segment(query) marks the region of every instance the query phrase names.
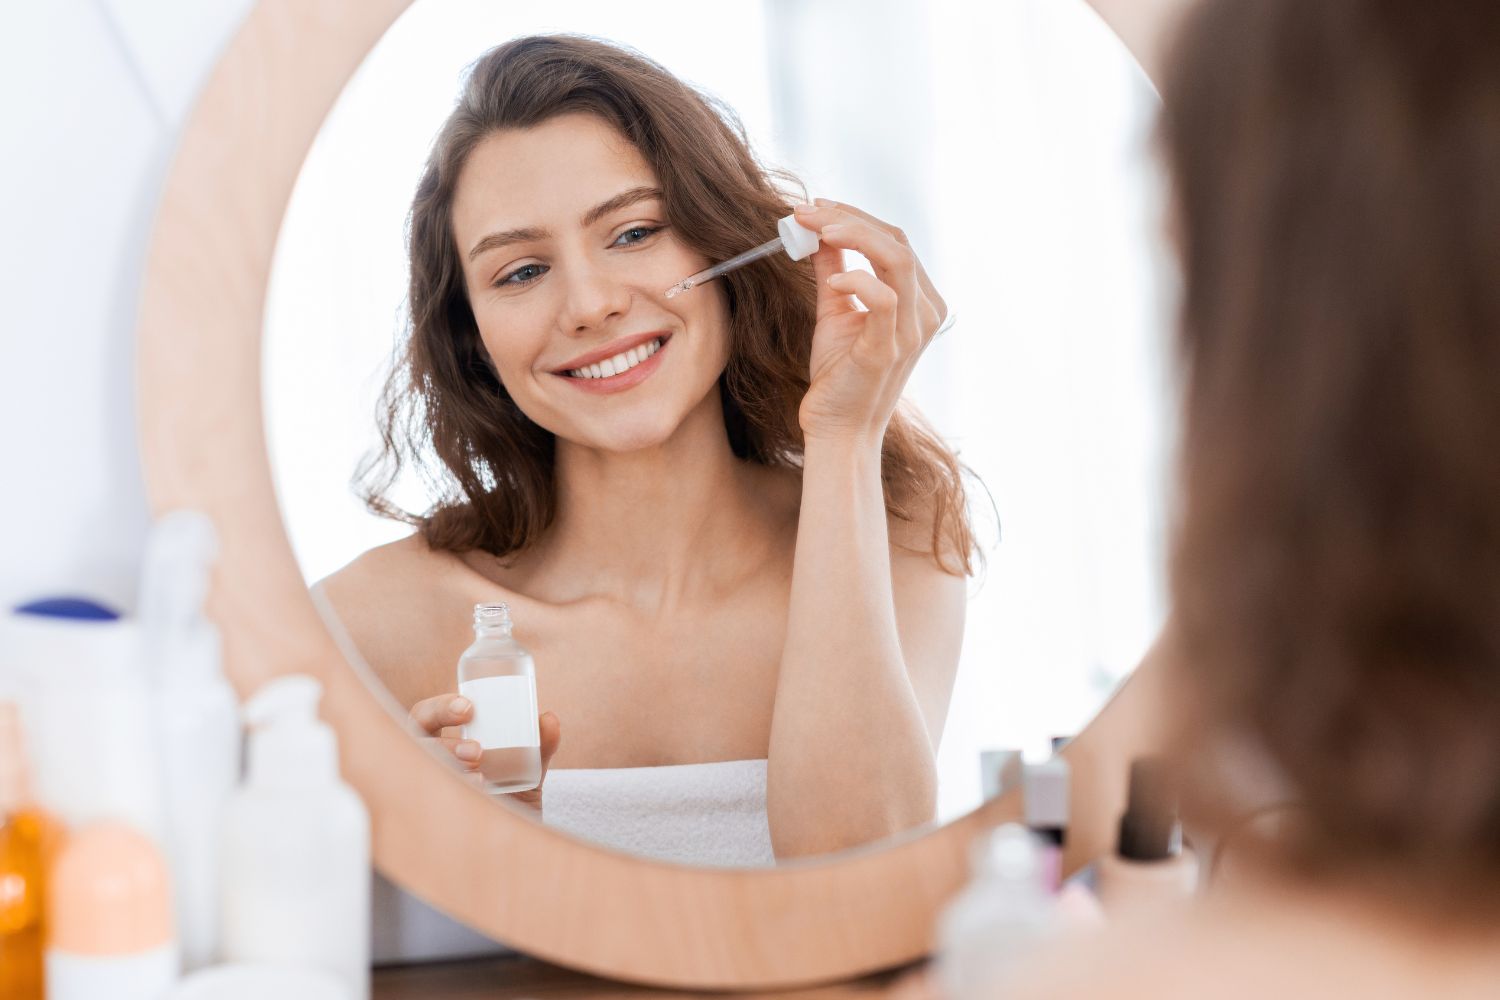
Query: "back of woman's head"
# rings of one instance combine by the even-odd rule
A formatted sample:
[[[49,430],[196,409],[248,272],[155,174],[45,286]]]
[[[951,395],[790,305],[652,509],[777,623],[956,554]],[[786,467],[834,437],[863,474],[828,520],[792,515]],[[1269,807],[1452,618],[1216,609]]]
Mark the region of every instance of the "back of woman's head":
[[[1172,584],[1186,670],[1202,700],[1202,725],[1245,733],[1269,753],[1304,805],[1305,832],[1287,849],[1309,869],[1395,864],[1427,889],[1477,887],[1500,873],[1500,5],[1462,0],[1205,0],[1187,19],[1164,82],[1163,140],[1175,191],[1174,220],[1185,272],[1180,344],[1184,363],[1183,498]]]
[[[433,548],[504,555],[524,549],[546,529],[555,514],[554,438],[519,411],[487,359],[470,306],[451,221],[459,175],[471,152],[496,131],[531,128],[563,114],[596,115],[628,141],[653,170],[675,238],[711,261],[730,257],[761,241],[791,209],[789,191],[796,179],[758,164],[734,112],[640,54],[600,40],[570,34],[521,37],[490,50],[472,66],[456,106],[436,138],[413,202],[409,224],[411,330],[403,358],[388,384],[383,404],[383,450],[356,474],[365,501],[375,512],[415,524]],[[768,465],[797,466],[803,446],[797,411],[808,384],[811,334],[816,314],[816,288],[810,269],[777,255],[719,279],[729,306],[729,362],[719,382],[730,446],[739,457]],[[883,456],[887,506],[897,517],[935,511],[931,549],[968,567],[971,546],[959,466],[952,453],[908,415],[897,413],[887,434]],[[388,499],[401,468],[417,465],[437,500],[429,511],[412,515]]]

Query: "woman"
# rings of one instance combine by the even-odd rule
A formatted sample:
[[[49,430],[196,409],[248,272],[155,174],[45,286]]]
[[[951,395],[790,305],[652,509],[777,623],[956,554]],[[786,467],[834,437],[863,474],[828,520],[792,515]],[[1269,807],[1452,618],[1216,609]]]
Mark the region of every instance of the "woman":
[[[1162,129],[1185,281],[1180,340],[1185,379],[1181,514],[1173,569],[1175,657],[1170,669],[1195,816],[1220,838],[1207,898],[1181,913],[1115,927],[1093,947],[1075,944],[1032,970],[1014,996],[1493,996],[1500,976],[1500,605],[1500,7],[1454,0],[1305,3],[1300,0],[1205,0],[1189,17],[1164,75]],[[1268,771],[1283,792],[1275,810],[1254,809],[1234,792],[1251,766]]]
[[[388,387],[384,463],[367,478],[369,506],[414,524],[414,535],[365,554],[321,585],[365,657],[421,726],[471,767],[479,746],[439,734],[467,718],[472,707],[451,697],[475,602],[510,603],[519,640],[536,656],[549,804],[563,769],[591,769],[625,770],[749,761],[763,772],[758,841],[722,858],[670,843],[633,846],[683,860],[753,862],[839,850],[931,821],[935,804],[934,760],[958,659],[972,546],[957,459],[899,400],[904,383],[946,309],[900,231],[849,205],[796,205],[797,220],[822,236],[810,267],[777,255],[669,300],[663,292],[682,278],[769,238],[794,207],[755,160],[733,116],[643,57],[595,40],[552,35],[513,40],[481,58],[436,142],[410,214],[412,332],[404,363]],[[399,510],[386,496],[399,469],[427,453],[440,500],[418,516]],[[876,273],[843,270],[843,250],[863,253]]]

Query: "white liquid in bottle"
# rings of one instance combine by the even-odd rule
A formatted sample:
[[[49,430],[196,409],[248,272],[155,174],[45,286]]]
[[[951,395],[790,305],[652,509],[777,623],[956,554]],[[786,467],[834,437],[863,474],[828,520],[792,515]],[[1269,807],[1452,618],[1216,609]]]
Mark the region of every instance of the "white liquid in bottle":
[[[475,709],[471,721],[463,727],[463,738],[479,741],[482,751],[479,769],[489,793],[511,793],[532,790],[540,784],[542,771],[534,665],[531,655],[511,637],[512,624],[507,604],[477,604],[474,609],[475,642],[462,654],[458,663],[458,693],[471,701]]]

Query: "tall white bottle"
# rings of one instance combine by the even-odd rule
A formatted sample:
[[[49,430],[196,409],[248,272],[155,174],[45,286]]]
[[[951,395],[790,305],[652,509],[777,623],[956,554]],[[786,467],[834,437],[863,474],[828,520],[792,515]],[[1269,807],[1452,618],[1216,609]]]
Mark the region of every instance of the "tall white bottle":
[[[946,997],[950,1000],[983,1000],[1004,995],[1007,980],[1018,962],[1059,926],[1055,900],[1049,889],[1044,843],[1020,824],[1008,823],[978,838],[973,855],[974,877],[970,884],[947,906],[938,923],[937,971]]]
[[[312,677],[291,674],[269,682],[247,703],[246,716],[251,728],[246,785],[232,797],[225,815],[222,862],[224,956],[228,961],[280,964],[322,969],[338,975],[361,1000],[369,996],[370,892],[370,837],[368,813],[355,792],[339,778],[335,733],[315,716],[322,686]]]
[[[178,510],[165,514],[152,527],[145,553],[140,614],[146,673],[153,683],[158,747],[162,755],[166,859],[170,867],[183,966],[189,971],[214,963],[219,953],[218,852],[223,811],[240,777],[241,730],[236,699],[222,672],[219,631],[201,614],[212,564],[217,556],[217,538],[211,520],[199,511]]]

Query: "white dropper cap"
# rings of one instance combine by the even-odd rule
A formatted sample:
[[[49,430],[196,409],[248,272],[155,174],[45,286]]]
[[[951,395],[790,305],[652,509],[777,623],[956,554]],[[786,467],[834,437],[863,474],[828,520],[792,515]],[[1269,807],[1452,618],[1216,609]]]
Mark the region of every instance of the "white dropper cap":
[[[142,624],[147,674],[157,681],[199,680],[216,676],[221,655],[218,629],[201,614],[208,589],[211,568],[218,554],[218,540],[212,520],[204,513],[193,510],[175,510],[160,517],[151,528],[144,557],[140,617]]]
[[[250,699],[245,708],[246,719],[252,730],[249,745],[248,784],[262,787],[291,788],[329,785],[338,780],[337,738],[330,726],[318,719],[317,712],[322,686],[314,677],[294,674],[276,678],[265,685]]]
[[[819,249],[819,234],[804,227],[797,221],[794,214],[778,220],[778,228],[784,249],[790,258],[795,261],[804,259]]]

